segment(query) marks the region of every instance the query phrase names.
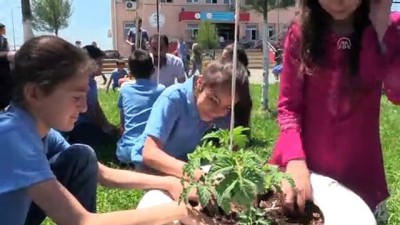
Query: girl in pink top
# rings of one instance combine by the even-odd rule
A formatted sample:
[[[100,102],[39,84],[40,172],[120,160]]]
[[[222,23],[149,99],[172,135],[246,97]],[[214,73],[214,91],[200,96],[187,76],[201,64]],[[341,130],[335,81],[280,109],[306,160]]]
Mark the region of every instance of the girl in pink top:
[[[338,0],[302,0],[301,19],[293,24],[288,33],[285,44],[283,68],[278,106],[278,120],[280,127],[280,133],[272,159],[272,163],[282,166],[293,178],[296,184],[295,190],[285,183],[282,188],[286,195],[287,207],[292,208],[295,201],[303,210],[305,201],[311,198],[310,171],[333,178],[360,195],[373,210],[389,196],[385,177],[379,130],[380,102],[383,85],[389,100],[395,104],[400,104],[400,14],[390,14],[391,0],[385,0]]]

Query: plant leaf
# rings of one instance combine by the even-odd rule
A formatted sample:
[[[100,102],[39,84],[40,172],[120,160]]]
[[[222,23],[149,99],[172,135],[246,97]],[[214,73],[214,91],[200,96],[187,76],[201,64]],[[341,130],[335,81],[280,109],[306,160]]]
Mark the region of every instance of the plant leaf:
[[[206,206],[209,202],[211,198],[211,192],[207,186],[200,184],[198,184],[197,188],[197,192],[199,199],[200,203],[202,206]]]

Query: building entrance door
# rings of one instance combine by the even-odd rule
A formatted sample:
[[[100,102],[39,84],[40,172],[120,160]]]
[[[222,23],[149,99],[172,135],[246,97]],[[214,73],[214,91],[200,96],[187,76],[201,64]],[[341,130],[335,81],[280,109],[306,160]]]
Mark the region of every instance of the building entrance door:
[[[215,24],[218,32],[218,37],[219,37],[223,36],[225,40],[226,43],[230,43],[233,42],[234,38],[234,34],[235,24],[231,23],[217,23]]]

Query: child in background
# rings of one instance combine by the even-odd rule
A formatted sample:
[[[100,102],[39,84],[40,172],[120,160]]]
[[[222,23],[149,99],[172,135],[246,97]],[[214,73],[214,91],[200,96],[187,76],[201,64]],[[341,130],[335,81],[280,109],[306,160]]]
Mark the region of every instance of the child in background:
[[[10,103],[10,102],[12,95],[12,91],[14,83],[10,71],[11,61],[13,60],[15,52],[5,51],[0,51],[0,111],[4,110]]]
[[[201,57],[202,53],[202,48],[200,44],[198,43],[193,43],[192,48],[191,57],[190,61],[191,60],[192,67],[191,72],[189,77],[190,77],[194,76],[197,71],[198,70],[201,75],[202,69],[202,61]]]
[[[138,139],[133,147],[119,156],[120,160],[126,163],[134,163],[137,170],[149,173],[164,174],[181,177],[183,173],[182,169],[187,159],[187,155],[193,152],[200,142],[205,133],[212,127],[223,128],[228,128],[230,120],[229,117],[232,104],[231,87],[233,64],[222,64],[219,62],[213,62],[207,67],[202,76],[193,76],[184,83],[174,85],[166,89],[160,96],[154,104],[144,131]],[[248,82],[247,71],[242,65],[238,65],[236,84],[237,90],[242,89]],[[196,171],[196,179],[203,175],[200,169]],[[234,100],[239,101],[239,90]]]
[[[282,55],[283,53],[280,42],[278,42],[275,53],[275,60],[276,64],[273,69],[272,72],[276,80],[279,80],[279,76],[282,72],[283,67],[282,62],[283,60]]]
[[[111,73],[111,76],[106,86],[106,93],[107,91],[108,93],[111,82],[112,82],[112,89],[115,93],[115,91],[119,86],[120,88],[119,81],[120,79],[125,77],[128,73],[126,69],[125,68],[125,62],[122,60],[118,60],[116,63],[117,68]]]
[[[250,90],[250,85],[248,82],[246,86],[245,84],[242,89],[238,90],[240,94],[240,101],[236,104],[234,109],[235,113],[235,127],[237,126],[250,127],[250,123],[252,107],[252,102]],[[238,62],[242,64],[246,69],[248,73],[248,76],[250,76],[250,72],[248,69],[249,61],[248,57],[246,53],[243,49],[237,49],[237,58]],[[224,48],[221,59],[223,63],[229,63],[233,61],[233,43]],[[250,136],[250,129],[248,132],[248,136]]]
[[[76,145],[70,146],[56,130],[67,131],[72,129],[79,114],[87,110],[86,99],[89,77],[95,69],[91,59],[76,47],[64,40],[53,36],[42,36],[33,38],[26,42],[15,56],[15,67],[12,72],[15,79],[15,90],[12,103],[5,113],[0,113],[0,144],[3,148],[0,154],[1,161],[0,166],[0,216],[2,224],[19,225],[23,224],[34,225],[40,224],[47,215],[57,224],[76,225],[164,224],[178,219],[185,224],[203,224],[202,219],[207,219],[189,206],[173,202],[152,208],[96,214],[96,196],[97,180],[109,187],[132,188],[134,186],[144,188],[159,188],[165,178],[152,176],[108,168],[98,162],[94,152],[91,148],[85,145]],[[28,218],[28,207],[32,207]]]
[[[284,49],[283,71],[281,79],[278,107],[278,120],[280,127],[280,132],[271,162],[285,168],[287,173],[295,180],[296,190],[292,189],[289,184],[284,183],[283,190],[286,195],[287,206],[293,209],[295,201],[303,210],[305,201],[311,199],[310,171],[333,178],[352,190],[362,198],[376,214],[379,224],[385,223],[387,216],[383,202],[389,197],[385,176],[379,130],[380,104],[382,85],[386,88],[388,100],[400,105],[400,50],[399,39],[400,13],[395,13],[390,16],[391,1],[387,0],[376,1],[358,0],[344,1],[322,0],[303,0],[302,5],[302,15],[300,21],[293,24],[288,33]]]
[[[97,71],[90,75],[89,80],[89,86],[87,94],[87,102],[88,108],[86,112],[80,114],[73,130],[67,134],[69,143],[80,143],[89,145],[94,148],[98,146],[103,146],[115,143],[117,134],[120,133],[118,129],[108,121],[100,105],[98,98],[98,91],[97,84],[95,77],[101,74],[103,62],[104,54],[100,49],[91,45],[86,45],[83,49],[97,65]]]
[[[153,60],[149,53],[143,50],[134,50],[129,59],[129,64],[130,74],[135,80],[135,82],[124,83],[120,90],[120,95],[118,101],[118,106],[120,109],[121,124],[123,128],[123,134],[117,144],[117,155],[120,159],[124,153],[129,151],[135,144],[140,136],[143,132],[149,117],[153,104],[161,93],[166,87],[155,82],[151,81],[151,77],[154,72],[154,67]]]

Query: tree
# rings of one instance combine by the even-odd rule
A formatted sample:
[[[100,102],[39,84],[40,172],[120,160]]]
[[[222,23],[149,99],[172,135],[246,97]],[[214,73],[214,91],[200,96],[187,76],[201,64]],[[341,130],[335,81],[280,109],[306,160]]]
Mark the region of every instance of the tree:
[[[263,34],[262,38],[263,42],[263,59],[264,57],[263,68],[264,72],[263,77],[263,82],[262,103],[263,109],[267,109],[269,105],[268,97],[269,63],[269,40],[268,17],[268,12],[275,9],[284,9],[296,5],[296,0],[245,0],[244,9],[253,10],[263,15],[264,24],[263,27]]]
[[[21,6],[23,25],[23,29],[24,41],[26,41],[30,39],[34,36],[32,26],[32,20],[33,20],[31,8],[30,0],[21,0]]]
[[[208,49],[206,50],[212,49],[216,49],[214,48],[218,47],[218,36],[216,28],[214,24],[209,21],[205,21],[200,23],[198,32],[197,37],[197,43],[199,43],[203,49]]]
[[[33,26],[35,30],[49,32],[54,33],[57,37],[60,30],[68,27],[69,23],[69,19],[72,14],[72,0],[34,0],[32,5],[34,17]]]

